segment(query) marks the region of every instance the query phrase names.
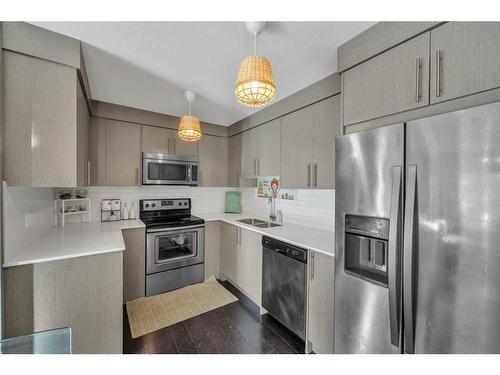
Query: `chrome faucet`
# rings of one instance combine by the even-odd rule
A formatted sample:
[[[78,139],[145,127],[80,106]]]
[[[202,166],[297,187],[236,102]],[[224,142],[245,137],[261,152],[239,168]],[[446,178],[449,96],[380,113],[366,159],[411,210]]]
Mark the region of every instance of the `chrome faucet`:
[[[271,221],[276,221],[276,214],[275,199],[272,194],[269,197],[269,198],[270,214],[269,216]]]

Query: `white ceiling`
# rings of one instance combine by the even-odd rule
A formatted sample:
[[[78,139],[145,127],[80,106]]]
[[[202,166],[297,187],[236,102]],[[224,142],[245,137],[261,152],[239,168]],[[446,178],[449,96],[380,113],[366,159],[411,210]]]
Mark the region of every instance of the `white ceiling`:
[[[37,25],[81,40],[93,99],[178,116],[187,113],[187,103],[182,92],[192,90],[199,94],[193,105],[193,113],[203,121],[227,126],[259,110],[245,107],[236,102],[233,95],[233,87],[240,61],[248,55],[253,54],[253,37],[246,29],[245,22],[32,22]],[[258,37],[258,53],[264,55],[271,61],[277,92],[276,101],[288,96],[336,71],[337,47],[374,24],[373,22],[268,22],[265,31]]]

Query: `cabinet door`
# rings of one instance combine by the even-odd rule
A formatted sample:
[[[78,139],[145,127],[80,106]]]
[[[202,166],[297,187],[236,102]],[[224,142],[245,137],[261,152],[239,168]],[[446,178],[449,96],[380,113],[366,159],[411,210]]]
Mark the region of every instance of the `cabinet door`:
[[[431,31],[431,103],[436,103],[471,94],[495,88],[500,87],[500,22],[449,22]]]
[[[257,160],[258,146],[256,130],[255,128],[249,130],[242,133],[242,137],[241,146],[242,149],[241,154],[241,172],[243,178],[255,178],[257,175]]]
[[[221,252],[221,225],[219,221],[205,222],[205,244],[204,248],[205,256],[205,261],[204,265],[205,273],[205,279],[206,279],[212,276],[219,278],[220,276]]]
[[[122,230],[125,245],[125,249],[123,257],[123,285],[124,303],[145,296],[145,228],[134,228],[132,229],[126,229]]]
[[[78,186],[86,186],[90,185],[90,117],[86,100],[81,87],[79,83],[77,83],[77,176]]]
[[[257,176],[279,176],[281,167],[280,162],[281,158],[280,147],[281,140],[280,125],[280,119],[276,119],[272,121],[255,128],[257,148],[258,151],[257,156]]]
[[[289,188],[310,188],[312,184],[313,141],[313,107],[309,106],[285,116],[281,118],[281,173],[280,177],[282,187]]]
[[[112,120],[106,120],[106,186],[137,186],[141,184],[140,177],[141,147],[140,137],[141,127],[142,126],[130,123]]]
[[[428,105],[429,101],[429,71],[429,54],[430,32],[426,32],[363,63],[343,73],[343,81],[344,125],[348,125],[401,112]]]
[[[240,187],[241,167],[241,147],[242,135],[238,134],[229,138],[228,139],[228,187]]]
[[[171,130],[164,128],[144,125],[140,127],[142,132],[141,141],[141,151],[143,152],[156,153],[167,154],[171,153],[170,149],[171,137]]]
[[[308,352],[313,351],[319,354],[333,354],[334,326],[334,258],[317,252],[309,251],[309,282],[308,305]]]
[[[90,119],[90,182],[91,186],[106,186],[106,176],[105,172],[106,168],[106,120],[102,118],[92,117]]]
[[[236,254],[238,243],[238,227],[225,223],[221,223],[221,263],[222,273],[224,277],[234,281],[236,272]]]
[[[177,133],[174,131],[172,131],[172,140],[171,140],[173,147],[173,153],[177,155],[190,156],[198,156],[198,143],[200,142],[187,142],[182,140],[177,137]]]
[[[254,303],[261,306],[262,292],[262,236],[256,232],[240,228],[240,244],[237,248],[236,265],[235,277],[234,281]]]
[[[214,136],[204,135],[199,143],[200,171],[199,180],[199,185],[205,187],[222,187],[227,186],[228,162],[228,147],[227,138]]]
[[[77,74],[74,68],[10,51],[3,50],[3,94],[4,114],[3,137],[4,177],[8,185],[15,186],[50,187],[58,186],[77,187]]]
[[[312,185],[316,188],[333,189],[335,186],[335,137],[340,135],[341,120],[340,113],[340,95],[337,95],[321,101],[315,104],[313,108],[314,114],[314,154],[313,177]]]

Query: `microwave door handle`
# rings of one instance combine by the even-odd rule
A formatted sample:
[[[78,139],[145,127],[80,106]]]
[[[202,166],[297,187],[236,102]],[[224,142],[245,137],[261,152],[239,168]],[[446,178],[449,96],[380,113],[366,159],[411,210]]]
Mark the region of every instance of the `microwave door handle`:
[[[414,234],[414,223],[416,195],[417,171],[416,165],[409,165],[407,171],[407,186],[405,207],[404,228],[404,255],[403,253],[404,265],[403,269],[404,275],[403,285],[404,301],[404,319],[405,341],[405,351],[410,354],[414,353],[414,296],[413,289],[414,271],[413,264],[414,244],[413,240]]]
[[[394,166],[393,170],[392,189],[390,207],[389,241],[388,244],[388,282],[389,304],[390,332],[391,343],[399,348],[400,342],[400,322],[401,300],[401,289],[400,256],[401,224],[402,200],[401,196],[402,166]]]
[[[192,182],[192,165],[189,165],[188,168],[188,181],[189,183]]]

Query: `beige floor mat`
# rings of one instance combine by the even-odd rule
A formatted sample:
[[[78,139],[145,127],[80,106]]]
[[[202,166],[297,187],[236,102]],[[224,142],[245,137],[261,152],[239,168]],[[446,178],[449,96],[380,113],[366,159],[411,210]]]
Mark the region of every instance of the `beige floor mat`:
[[[192,285],[165,293],[153,296],[140,298],[133,301],[127,302],[126,306],[131,332],[132,338],[136,338],[195,316],[236,301],[239,300],[216,281],[215,277],[211,277],[204,282]]]

